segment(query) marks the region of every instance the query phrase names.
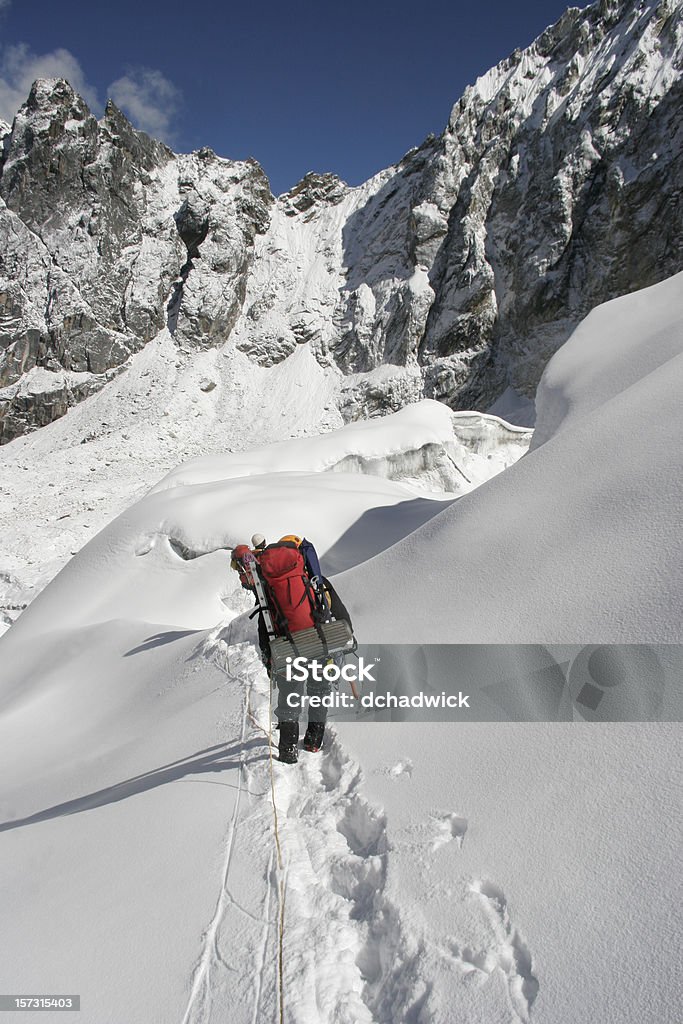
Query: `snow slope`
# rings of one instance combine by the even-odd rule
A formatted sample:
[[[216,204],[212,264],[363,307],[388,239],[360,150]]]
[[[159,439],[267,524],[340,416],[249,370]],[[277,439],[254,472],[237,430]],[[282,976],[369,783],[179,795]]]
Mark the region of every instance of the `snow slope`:
[[[287,1024],[447,1024],[538,1024],[675,1024],[683,992],[671,967],[679,948],[680,724],[336,723],[323,756],[305,756],[296,767],[272,766],[281,864],[275,843],[268,744],[269,694],[246,615],[250,602],[231,578],[225,547],[257,530],[309,532],[332,567],[360,637],[422,641],[481,638],[493,643],[565,640],[568,646],[611,639],[680,640],[679,567],[671,521],[679,506],[677,405],[683,277],[596,311],[550,366],[540,392],[540,435],[533,451],[482,486],[459,497],[446,489],[434,448],[450,452],[465,472],[488,461],[481,440],[467,448],[450,413],[428,402],[379,421],[254,452],[205,458],[175,471],[86,545],[0,640],[0,866],[3,930],[0,990],[81,992],[83,1024],[278,1021],[280,989]],[[594,367],[590,335],[611,326],[625,344]],[[490,455],[511,439],[493,418]],[[563,614],[563,634],[546,632],[556,610]],[[410,450],[429,449],[419,474]],[[645,576],[623,572],[630,558]],[[652,565],[668,603],[655,592]],[[612,590],[599,584],[621,572]],[[278,968],[281,925],[283,974]]]
[[[357,567],[339,580],[375,641],[500,643],[679,642],[683,639],[683,572],[681,554],[680,508],[683,504],[682,456],[683,418],[680,390],[683,379],[683,274],[663,283],[603,305],[592,312],[548,366],[537,392],[538,420],[531,451],[513,469],[462,500],[367,566]],[[411,603],[397,606],[389,622],[383,610],[384,580],[410,589]],[[442,579],[449,588],[449,604],[434,607],[434,586]]]

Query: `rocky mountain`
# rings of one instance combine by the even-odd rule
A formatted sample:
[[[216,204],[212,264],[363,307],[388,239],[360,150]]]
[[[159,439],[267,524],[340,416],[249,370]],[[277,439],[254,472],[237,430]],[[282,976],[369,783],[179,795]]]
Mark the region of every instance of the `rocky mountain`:
[[[457,407],[487,408],[508,386],[531,396],[545,363],[587,311],[604,300],[662,280],[683,267],[682,152],[683,0],[603,0],[584,10],[572,8],[524,51],[517,51],[465,91],[443,131],[361,186],[352,188],[330,174],[312,174],[276,200],[258,163],[223,160],[208,149],[181,156],[134,129],[111,102],[100,122],[64,80],[38,81],[3,139],[0,175],[0,438],[3,442],[49,422],[126,370],[131,355],[166,330],[180,347],[203,349],[232,345],[259,366],[273,366],[304,344],[338,382],[336,402],[346,420],[396,408],[425,394]]]

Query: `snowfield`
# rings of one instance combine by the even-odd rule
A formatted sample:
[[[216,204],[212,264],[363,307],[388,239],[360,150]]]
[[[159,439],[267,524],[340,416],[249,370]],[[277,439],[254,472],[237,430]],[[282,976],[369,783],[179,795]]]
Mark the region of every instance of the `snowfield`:
[[[332,721],[326,749],[290,767],[269,761],[269,685],[254,648],[249,598],[239,589],[226,548],[261,530],[270,538],[293,531],[310,536],[349,607],[361,641],[517,644],[564,644],[570,660],[585,643],[682,643],[680,532],[683,347],[683,274],[595,310],[549,364],[537,396],[538,424],[528,455],[529,432],[479,414],[452,414],[436,402],[422,402],[390,417],[274,444],[277,398],[262,416],[262,448],[205,456],[177,467],[84,546],[0,639],[0,864],[3,948],[0,991],[80,993],[82,1024],[207,1024],[285,1021],[289,1024],[525,1024],[676,1024],[683,1001],[680,977],[672,969],[680,951],[680,723],[443,723]],[[107,390],[37,435],[14,444],[27,457],[117,399]],[[260,369],[260,387],[305,373],[302,349],[276,368]],[[308,433],[326,400],[322,392],[301,411],[301,431]]]

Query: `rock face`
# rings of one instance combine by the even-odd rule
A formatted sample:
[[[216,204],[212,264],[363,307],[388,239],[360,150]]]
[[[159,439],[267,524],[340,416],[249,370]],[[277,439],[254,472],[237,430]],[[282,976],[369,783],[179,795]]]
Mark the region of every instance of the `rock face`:
[[[441,399],[456,408],[486,408],[509,386],[531,397],[547,360],[593,305],[656,282],[683,268],[683,207],[681,198],[683,29],[681,0],[598,3],[584,10],[571,9],[524,52],[517,51],[468,89],[454,107],[446,130],[364,185],[341,194],[335,178],[310,175],[275,206],[247,291],[249,317],[238,343],[263,363],[287,355],[296,343],[309,340],[347,376],[340,399],[346,418],[386,411],[423,395]]]
[[[680,2],[600,3],[584,11],[572,9],[525,52],[513,56],[477,83],[455,107],[442,140],[442,156],[448,165],[461,168],[461,181],[449,215],[449,230],[429,270],[435,297],[419,352],[438,391],[451,389],[451,371],[458,385],[457,353],[472,353],[462,395],[474,403],[488,400],[493,382],[507,376],[515,388],[532,394],[544,364],[575,326],[596,304],[668,277],[683,267],[683,203],[681,197],[683,31]]]
[[[0,411],[0,432],[4,441],[65,412],[69,405],[102,386],[129,357],[167,326],[199,348],[227,338],[239,312],[255,233],[265,228],[271,195],[264,175],[255,164],[220,160],[209,150],[178,158],[163,145],[136,131],[111,102],[99,123],[65,80],[36,81],[5,142],[0,187]],[[38,367],[54,375],[54,387],[27,388],[21,378]],[[205,268],[199,283],[191,272],[200,260]]]
[[[339,403],[346,418],[382,413],[425,395],[458,407],[485,408],[509,386],[530,396],[549,357],[594,304],[658,281],[683,268],[682,156],[683,0],[602,0],[585,10],[572,8],[525,51],[517,51],[469,88],[455,106],[445,130],[363,185],[353,189],[331,174],[310,174],[276,202],[257,163],[222,160],[209,149],[181,157],[134,129],[111,103],[100,123],[64,81],[37,82],[3,144],[0,196],[0,433],[2,441],[41,424],[104,384],[136,351],[166,326],[184,346],[203,348],[231,343],[266,367],[305,345],[340,378]],[[43,372],[38,387],[25,379],[37,368],[53,375],[54,390]]]

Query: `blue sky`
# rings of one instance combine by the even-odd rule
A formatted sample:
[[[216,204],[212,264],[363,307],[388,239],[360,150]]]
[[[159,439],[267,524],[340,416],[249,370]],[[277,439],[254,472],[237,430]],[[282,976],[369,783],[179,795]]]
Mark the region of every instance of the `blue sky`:
[[[120,0],[113,6],[79,0],[0,0],[0,115],[9,119],[26,95],[33,77],[62,74],[81,92],[98,114],[110,94],[138,126],[166,140],[179,152],[207,145],[228,158],[256,157],[266,171],[276,194],[294,185],[308,170],[333,171],[355,185],[397,160],[430,132],[440,132],[464,87],[517,47],[527,45],[569,5],[562,0],[507,0],[394,2],[352,0],[334,5],[307,0],[286,4],[199,0]]]

